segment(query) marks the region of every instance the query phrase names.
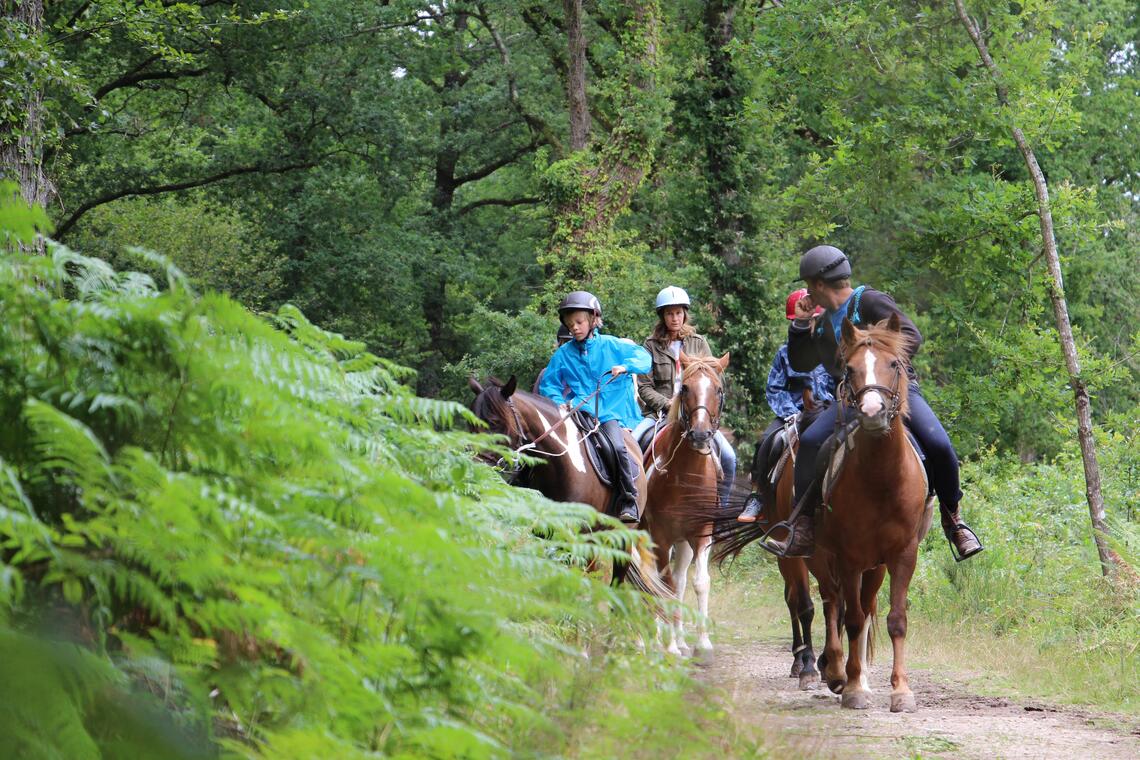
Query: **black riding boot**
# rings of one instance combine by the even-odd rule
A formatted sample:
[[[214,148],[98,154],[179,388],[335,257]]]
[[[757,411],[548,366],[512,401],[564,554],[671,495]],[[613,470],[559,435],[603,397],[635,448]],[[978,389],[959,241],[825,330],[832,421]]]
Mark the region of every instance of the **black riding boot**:
[[[976,535],[961,519],[959,504],[950,509],[940,501],[941,524],[948,541],[951,545],[955,560],[960,562],[982,551],[983,547]]]
[[[763,543],[765,548],[781,557],[790,558],[802,557],[807,558],[812,556],[815,547],[814,524],[815,514],[822,497],[821,488],[814,481],[808,491],[807,498],[795,518],[788,525],[788,536],[782,541],[768,539]]]
[[[624,436],[619,422],[612,420],[603,424],[602,429],[618,454],[619,461],[617,471],[614,475],[614,486],[619,492],[617,503],[618,519],[625,523],[638,524],[640,520],[637,503],[637,464],[625,445]]]

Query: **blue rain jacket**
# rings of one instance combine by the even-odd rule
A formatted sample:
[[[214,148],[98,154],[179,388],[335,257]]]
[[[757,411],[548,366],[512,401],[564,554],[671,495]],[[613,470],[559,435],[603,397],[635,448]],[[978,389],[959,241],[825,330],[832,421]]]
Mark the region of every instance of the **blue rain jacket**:
[[[640,420],[642,415],[635,400],[633,389],[633,374],[643,374],[651,370],[651,356],[644,348],[628,340],[602,334],[596,330],[584,341],[569,341],[554,353],[543,374],[539,386],[540,394],[559,404],[569,402],[576,404],[596,391],[600,380],[603,384],[601,392],[583,405],[582,409],[594,415],[596,400],[598,419],[603,423],[616,419],[623,427],[632,429]],[[607,373],[614,365],[623,365],[628,372],[605,385],[611,377]],[[564,389],[569,389],[571,397],[564,395]]]
[[[802,395],[804,388],[810,388],[816,401],[821,402],[834,399],[834,381],[822,365],[818,365],[809,373],[798,372],[791,367],[788,356],[788,348],[786,344],[780,347],[772,364],[766,387],[766,397],[769,405],[778,418],[784,419],[802,410],[803,402]]]

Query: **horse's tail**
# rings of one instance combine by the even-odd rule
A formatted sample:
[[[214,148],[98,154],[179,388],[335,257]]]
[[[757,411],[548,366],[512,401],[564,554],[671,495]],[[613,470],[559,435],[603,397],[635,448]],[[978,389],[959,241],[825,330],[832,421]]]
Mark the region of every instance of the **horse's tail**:
[[[673,599],[675,595],[669,587],[660,579],[653,556],[644,541],[634,541],[630,548],[630,558],[628,562],[624,563],[622,569],[615,568],[615,578],[628,580],[634,588],[653,597],[663,599]]]

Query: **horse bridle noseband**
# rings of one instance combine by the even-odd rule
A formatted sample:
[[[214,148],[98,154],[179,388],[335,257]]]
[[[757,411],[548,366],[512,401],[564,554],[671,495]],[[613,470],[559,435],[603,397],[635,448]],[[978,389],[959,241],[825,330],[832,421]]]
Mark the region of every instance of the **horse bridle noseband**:
[[[691,421],[691,416],[703,409],[709,416],[712,427],[714,433],[719,431],[719,415],[714,416],[709,408],[703,404],[698,405],[689,410],[685,403],[687,388],[682,386],[679,402],[678,418],[683,424],[684,431],[682,437],[689,437],[692,432]],[[718,409],[723,406],[724,396],[725,396],[723,387],[717,389],[718,401]]]
[[[888,401],[886,411],[888,422],[892,422],[898,416],[901,405],[900,381],[904,371],[904,364],[896,357],[893,361],[895,374],[893,387],[889,387],[879,384],[868,384],[852,392],[849,380],[851,373],[851,369],[846,363],[846,356],[844,356],[845,373],[839,384],[836,395],[843,403],[857,407],[865,394],[871,391],[879,392]],[[855,344],[852,349],[865,345],[869,350],[873,343],[868,339]]]

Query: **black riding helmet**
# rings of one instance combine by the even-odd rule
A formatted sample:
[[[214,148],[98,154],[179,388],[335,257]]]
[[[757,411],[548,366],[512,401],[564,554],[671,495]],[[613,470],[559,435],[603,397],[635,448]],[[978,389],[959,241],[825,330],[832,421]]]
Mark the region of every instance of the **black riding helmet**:
[[[569,329],[565,325],[560,323],[556,333],[556,341],[560,345],[573,339]]]
[[[593,312],[596,318],[601,319],[602,315],[602,311],[600,301],[592,294],[586,291],[573,291],[566,295],[557,308],[560,320],[561,321],[565,313],[571,311],[588,311]]]
[[[849,278],[851,274],[851,267],[847,256],[838,248],[828,245],[821,245],[812,248],[802,255],[799,266],[800,279],[806,281],[821,279],[827,282]]]

